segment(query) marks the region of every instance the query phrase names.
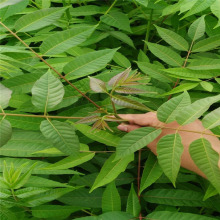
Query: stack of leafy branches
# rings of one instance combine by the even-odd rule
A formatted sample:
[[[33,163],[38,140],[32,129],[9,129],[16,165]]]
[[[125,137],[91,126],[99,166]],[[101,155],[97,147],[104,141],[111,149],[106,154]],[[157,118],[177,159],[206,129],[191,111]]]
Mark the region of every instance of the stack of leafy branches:
[[[191,219],[198,220],[219,219],[220,205],[220,174],[218,164],[219,156],[212,148],[210,142],[202,137],[190,144],[190,154],[195,163],[206,174],[208,181],[180,167],[180,159],[183,148],[178,130],[175,134],[163,137],[158,144],[158,159],[145,146],[156,138],[161,133],[161,128],[141,128],[125,135],[116,129],[117,123],[122,121],[117,113],[144,113],[148,111],[157,111],[159,120],[166,123],[176,120],[181,126],[200,118],[205,128],[212,130],[214,136],[220,137],[220,77],[220,0],[203,1],[199,0],[113,0],[5,0],[0,2],[1,74],[2,81],[0,85],[1,92],[0,151],[0,216],[1,220],[52,219],[117,220],[140,219]]]

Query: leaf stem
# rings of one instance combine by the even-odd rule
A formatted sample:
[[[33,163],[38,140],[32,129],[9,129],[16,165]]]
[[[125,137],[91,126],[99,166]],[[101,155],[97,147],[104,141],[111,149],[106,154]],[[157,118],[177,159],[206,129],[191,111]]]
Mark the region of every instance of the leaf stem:
[[[150,13],[150,17],[148,21],[146,35],[144,45],[144,53],[146,53],[147,49],[147,41],[148,43],[150,33],[152,20],[153,14],[153,9],[151,9]]]
[[[68,80],[60,73],[54,68],[41,56],[30,47],[15,33],[4,24],[0,21],[0,24],[6,29],[16,38],[23,44],[32,52],[43,62],[51,69],[57,74],[64,80],[72,87],[78,92],[85,98],[90,102],[97,108],[99,109],[102,108],[98,105],[92,100],[82,92],[73,84]]]

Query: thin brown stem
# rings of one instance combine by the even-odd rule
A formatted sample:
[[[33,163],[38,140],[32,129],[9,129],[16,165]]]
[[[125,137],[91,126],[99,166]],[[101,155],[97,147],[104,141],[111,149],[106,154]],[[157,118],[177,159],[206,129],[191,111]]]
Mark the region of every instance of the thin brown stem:
[[[97,108],[99,109],[102,108],[98,105],[92,100],[82,92],[74,85],[68,80],[60,73],[54,68],[41,56],[36,52],[27,44],[15,33],[4,24],[0,21],[0,24],[7,30],[16,38],[32,52],[43,62],[51,69],[57,74],[64,80],[73,88],[78,92],[90,102]]]

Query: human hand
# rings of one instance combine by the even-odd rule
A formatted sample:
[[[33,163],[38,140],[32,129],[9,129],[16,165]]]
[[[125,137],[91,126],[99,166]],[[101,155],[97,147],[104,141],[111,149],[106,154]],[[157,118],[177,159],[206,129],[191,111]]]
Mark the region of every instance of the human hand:
[[[124,114],[118,115],[123,119],[127,120],[130,124],[125,124],[123,123],[118,126],[118,129],[122,131],[129,132],[138,128],[143,127],[150,126],[148,127],[162,128],[161,134],[152,142],[146,146],[155,154],[157,154],[157,143],[161,137],[166,135],[175,133],[177,129],[182,139],[182,143],[184,147],[184,150],[181,159],[181,166],[192,171],[193,171],[202,176],[205,177],[203,173],[196,165],[192,159],[189,153],[189,147],[192,142],[197,139],[201,138],[201,132],[205,131],[205,133],[210,134],[214,134],[210,131],[205,129],[202,124],[200,120],[197,120],[187,125],[181,126],[175,121],[168,124],[161,122],[157,119],[157,115],[153,111],[145,114]],[[203,137],[209,140],[214,150],[220,154],[220,142],[217,137],[209,135],[203,134]],[[219,161],[219,168],[220,166],[220,159]]]

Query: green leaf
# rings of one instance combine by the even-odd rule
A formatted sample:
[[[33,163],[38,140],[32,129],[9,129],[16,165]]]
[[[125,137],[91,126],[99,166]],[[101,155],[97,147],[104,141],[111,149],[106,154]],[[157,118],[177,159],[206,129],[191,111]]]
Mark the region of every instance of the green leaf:
[[[125,56],[118,52],[116,52],[113,58],[113,61],[118,64],[118,65],[122,67],[127,68],[131,66],[131,64],[129,60],[129,58],[128,60]]]
[[[118,95],[113,95],[111,99],[116,105],[122,106],[128,108],[136,109],[144,111],[153,111],[147,107],[143,104],[136,101],[128,98],[124,96]]]
[[[147,218],[151,219],[164,220],[175,220],[179,219],[184,220],[190,219],[191,220],[214,220],[215,218],[210,217],[202,215],[195,214],[183,212],[179,212],[163,211],[155,211],[147,215]]]
[[[38,10],[34,12],[30,13],[27,14],[18,19],[15,23],[15,28],[17,32],[26,32],[36,30],[47,26],[54,23],[55,21],[59,19],[67,8],[65,7],[61,8],[57,7],[55,8],[51,8]]]
[[[0,121],[0,146],[1,147],[7,143],[10,139],[12,134],[12,129],[11,125],[9,121],[5,119],[4,119]]]
[[[122,32],[118,31],[112,31],[108,32],[110,35],[119,40],[127,44],[133,48],[135,48],[134,44],[132,40],[129,36]]]
[[[80,16],[88,16],[98,14],[102,14],[103,11],[101,7],[94,5],[88,5],[84,6],[80,5],[80,7],[78,7],[70,8],[70,14],[75,17]]]
[[[114,146],[115,148],[118,144],[121,138],[108,132],[103,130],[101,130],[94,132],[92,131],[92,127],[88,126],[89,125],[79,124],[74,124],[74,127],[78,130],[83,134],[89,138],[93,140],[104,144],[110,146]]]
[[[42,206],[33,207],[32,210],[32,215],[37,218],[61,218],[59,219],[67,218],[70,214],[81,210],[81,207],[70,206],[52,205],[40,205]]]
[[[1,83],[0,84],[0,109],[1,107],[0,111],[1,110],[5,108],[7,108],[9,101],[10,100],[12,91],[6,87]]]
[[[149,6],[148,5],[148,0],[135,0],[136,2],[145,7]]]
[[[203,82],[200,82],[200,85],[207,91],[212,92],[213,90],[213,85],[210,83],[205,81],[201,81]]]
[[[139,150],[144,147],[150,143],[160,135],[161,131],[160,129],[156,129],[151,127],[144,127],[132,131],[125,135],[124,135],[116,149],[116,156],[115,160],[126,157],[126,156],[131,155],[135,152]]]
[[[0,188],[0,198],[7,198],[11,197],[11,191],[3,188]]]
[[[217,59],[200,59],[202,60],[197,60],[190,62],[190,63],[187,67],[187,68],[195,70],[216,70],[220,69],[220,61]],[[218,71],[214,72],[215,71],[210,71],[210,78],[211,77],[212,77],[211,75],[215,76],[219,76],[217,74]],[[205,71],[204,74],[206,73]]]
[[[59,79],[53,76],[53,75],[49,69],[48,72],[42,76],[39,80],[37,80],[32,89],[32,102],[36,107],[45,112],[49,111],[52,109],[62,101],[64,94],[64,89],[62,84]]]
[[[127,201],[126,212],[131,214],[135,217],[138,217],[140,213],[141,209],[141,208],[138,197],[134,189],[133,183],[132,183],[130,191],[128,197]]]
[[[92,159],[95,155],[95,153],[90,153],[84,152],[86,153],[80,153],[79,155],[75,156],[69,156],[53,164],[46,168],[47,169],[66,169],[74,167],[84,163]]]
[[[191,38],[193,42],[197,40],[203,36],[205,32],[205,19],[204,21],[205,15],[204,15],[200,17],[190,25],[188,32],[189,37]]]
[[[102,80],[94,78],[95,77],[89,77],[90,81],[90,87],[92,91],[93,89],[93,91],[98,93],[105,92],[107,91],[106,87],[105,82],[102,81]]]
[[[117,189],[115,185],[115,182],[112,182],[108,184],[104,192],[103,191],[102,204],[102,212],[104,213],[106,212],[121,211],[121,199]]]
[[[35,207],[43,204],[57,199],[63,195],[70,192],[74,190],[73,188],[60,188],[56,189],[51,189],[45,192],[32,196],[27,198],[22,201],[27,207]]]
[[[146,74],[162,82],[167,83],[172,83],[173,81],[168,75],[167,77],[167,73],[162,70],[161,71],[161,66],[158,66],[154,64],[152,64],[145,62],[137,62],[139,68]]]
[[[164,28],[159,27],[155,25],[156,28],[158,32],[162,39],[172,46],[173,47],[178,50],[183,51],[188,51],[189,45],[187,41],[181,36],[172,31],[169,30]]]
[[[150,51],[157,57],[162,60],[166,63],[172,66],[177,66],[181,67],[183,64],[183,60],[180,55],[171,49],[165,46],[159,45],[160,44],[150,43],[148,42],[147,44],[149,48]]]
[[[180,168],[181,160],[181,156],[183,152],[184,148],[181,140],[181,136],[177,133],[168,135],[162,137],[157,144],[157,156],[159,164],[163,170],[166,176],[170,179],[174,186],[175,186],[176,179]]]
[[[83,27],[74,28],[70,29],[60,32],[54,33],[56,34],[51,35],[41,44],[40,49],[41,53],[45,55],[54,55],[59,54],[73,47],[78,45],[83,42],[91,35],[95,28],[95,27],[90,28],[81,26]]]
[[[11,211],[12,210],[6,208],[4,205],[0,205],[0,219],[3,220],[18,220],[18,219],[15,213]]]
[[[206,202],[202,201],[203,197],[203,193],[195,191],[190,190],[172,189],[152,189],[154,190],[147,191],[143,196],[144,200],[145,200],[150,203],[162,204],[174,206],[180,206],[199,207],[211,207],[210,201],[208,202],[209,201]]]
[[[15,196],[19,198],[23,198],[21,199],[25,198],[41,193],[48,191],[49,189],[44,188],[32,187],[26,187],[15,191]]]
[[[100,20],[104,23],[109,25],[120,29],[121,30],[128,31],[126,32],[131,32],[129,20],[126,14],[122,13],[123,12],[114,11],[113,13],[113,11],[100,17]]]
[[[161,168],[158,163],[157,159],[154,155],[153,153],[150,153],[146,162],[144,168],[142,175],[140,187],[140,194],[148,187],[154,183],[162,174],[163,172]]]
[[[203,113],[207,111],[212,104],[220,100],[220,95],[216,95],[218,96],[214,96],[201,99],[198,100],[193,103],[192,104],[185,107],[179,112],[179,114],[176,118],[177,122],[181,125],[185,125],[190,123],[194,121],[200,117]]]
[[[218,24],[213,28],[216,28],[220,26],[220,0],[215,0],[215,2],[210,6],[212,7],[210,7],[212,12],[218,19]]]
[[[189,94],[186,92],[184,92],[184,93],[178,96],[174,97],[161,105],[158,109],[157,112],[157,118],[162,122],[167,123],[165,124],[172,122],[176,120],[176,116],[180,113],[179,112],[182,108],[191,104],[191,102]]]
[[[217,192],[216,188],[214,188],[212,184],[209,184],[209,185],[205,193],[203,200],[204,201],[209,198],[218,194],[218,190]]]
[[[105,50],[101,50],[88,53],[77,57],[66,65],[64,67],[65,76],[68,80],[72,79],[76,79],[85,76],[89,75],[102,69],[106,66],[108,62],[110,62],[113,57],[115,53],[118,49],[103,49]]]
[[[204,173],[212,184],[217,190],[220,194],[220,174],[218,164],[219,159],[219,155],[212,147],[210,142],[204,138],[200,138],[200,139],[193,141],[190,145],[189,149],[190,155],[195,163],[201,171],[205,172]]]
[[[14,5],[24,0],[12,0],[14,1],[8,0],[1,0],[0,4],[0,8],[2,8],[12,5]]]
[[[202,121],[203,126],[207,129],[211,129],[220,125],[220,107],[216,109],[211,112],[204,117]]]
[[[112,154],[106,161],[102,167],[100,172],[95,181],[90,191],[91,192],[97,188],[107,184],[116,179],[119,174],[125,171],[126,168],[129,163],[134,160],[134,156],[133,154],[116,161],[115,160],[115,154]]]
[[[191,90],[192,89],[199,85],[198,83],[186,83],[182,84],[178,86],[170,91],[162,94],[162,96],[165,96],[173,94],[178,93],[185,91]]]
[[[40,128],[41,131],[45,137],[53,143],[54,147],[55,147],[60,150],[60,151],[69,155],[78,155],[80,147],[78,138],[76,134],[75,135],[75,131],[74,127],[66,123],[54,120],[53,121],[45,120],[46,121],[42,121]]]
[[[209,51],[215,49],[220,46],[220,35],[216,35],[212,36],[206,39],[204,39],[196,43],[193,47],[192,52],[204,52]]]

